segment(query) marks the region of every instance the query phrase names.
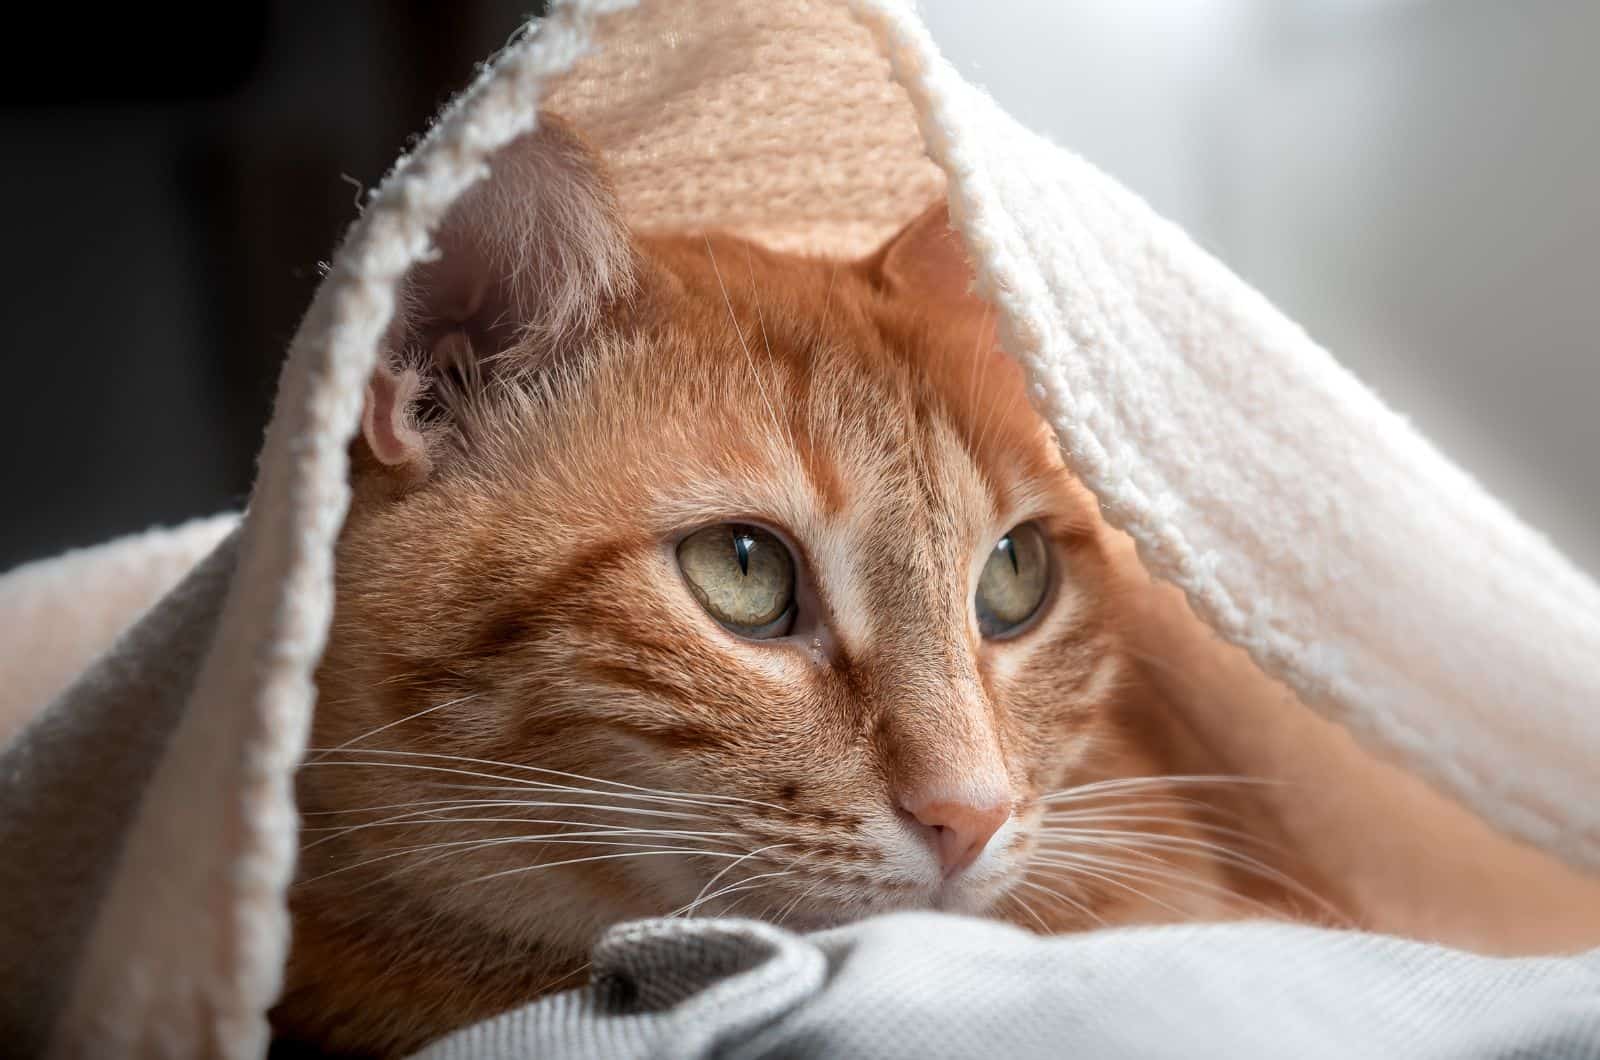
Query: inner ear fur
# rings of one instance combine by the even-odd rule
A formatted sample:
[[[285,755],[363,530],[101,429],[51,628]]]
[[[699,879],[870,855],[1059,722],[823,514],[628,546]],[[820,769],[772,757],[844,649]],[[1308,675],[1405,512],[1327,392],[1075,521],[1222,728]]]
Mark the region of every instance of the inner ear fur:
[[[450,209],[434,238],[436,256],[415,266],[403,281],[396,318],[387,331],[380,362],[368,386],[360,442],[372,464],[405,485],[425,480],[438,461],[443,435],[461,430],[463,409],[491,394],[494,387],[518,384],[549,368],[554,359],[578,355],[619,302],[629,297],[636,281],[637,259],[613,189],[597,157],[568,125],[552,115],[540,114],[536,128],[505,147],[490,160],[490,173]]]

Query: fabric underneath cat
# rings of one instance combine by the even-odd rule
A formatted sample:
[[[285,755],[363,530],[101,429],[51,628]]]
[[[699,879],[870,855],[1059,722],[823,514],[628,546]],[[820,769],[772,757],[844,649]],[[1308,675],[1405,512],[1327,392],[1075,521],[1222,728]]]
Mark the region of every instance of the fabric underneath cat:
[[[24,869],[47,855],[86,872],[117,860],[97,908],[51,905],[57,873],[25,872],[28,901],[8,897],[0,929],[48,907],[55,936],[88,936],[78,961],[0,944],[8,1048],[30,1054],[55,1031],[57,1055],[261,1055],[289,938],[284,903],[298,849],[292,788],[331,612],[332,548],[348,503],[346,452],[402,277],[432,251],[429,237],[456,198],[488,173],[489,156],[532,126],[534,111],[584,54],[616,56],[627,76],[590,81],[614,130],[651,129],[699,152],[668,153],[659,138],[633,157],[673,161],[620,183],[719,207],[705,215],[641,201],[632,220],[748,224],[721,207],[742,189],[785,189],[792,159],[838,148],[827,185],[802,172],[807,201],[848,204],[828,247],[903,221],[915,171],[884,160],[919,142],[948,179],[957,222],[1005,325],[1001,338],[1039,384],[1040,405],[1112,520],[1138,538],[1151,571],[1180,585],[1200,615],[1324,714],[1503,828],[1580,866],[1600,866],[1594,659],[1600,645],[1600,590],[1407,427],[1236,278],[1090,166],[1026,133],[943,62],[902,0],[766,5],[714,0],[633,8],[626,0],[569,0],[496,59],[373,196],[331,265],[291,349],[230,583],[176,604],[212,630],[199,670],[146,695],[123,680],[81,680],[51,708],[82,721],[25,732],[0,764],[27,797],[1,798]],[[1069,1028],[1082,1049],[1171,1011],[1187,1016],[1160,1041],[1199,1054],[1246,1016],[1275,1027],[1294,999],[1311,1012],[1289,1043],[1339,1032],[1394,1035],[1338,1044],[1352,1052],[1424,1055],[1482,1025],[1478,1004],[1489,991],[1533,999],[1525,968],[1372,938],[1267,933],[1241,926],[1173,931],[1019,944],[1062,947],[1064,968],[1096,968],[1049,1001],[1084,1018]],[[881,983],[903,993],[881,1021],[924,1056],[935,1027],[949,1049],[953,1024],[988,1029],[981,1053],[995,1054],[1020,1025],[998,995],[954,991],[955,928],[903,948],[912,969]],[[139,802],[124,835],[102,830],[91,844],[31,813],[98,786],[97,796]],[[147,673],[170,658],[187,621],[126,637],[95,673]],[[487,1055],[526,1047],[576,1013],[572,1000],[475,1032]],[[886,58],[922,136],[902,137],[862,89]],[[1364,843],[1362,852],[1421,897],[1473,919],[1472,907],[1393,869],[1410,844]],[[104,783],[103,753],[146,754],[161,753],[144,793]],[[813,216],[784,231],[795,198],[772,194],[747,211],[773,239],[820,231]],[[177,718],[170,739],[115,743],[92,719]],[[80,763],[56,786],[18,768],[44,740],[54,761]],[[742,63],[759,74],[759,92],[721,91],[713,75]],[[56,579],[61,600],[87,608],[106,585]],[[1540,1053],[1550,1023],[1544,1015],[1516,1029],[1521,1048]],[[717,151],[704,132],[719,113],[740,152]],[[1589,905],[1527,901],[1531,920]],[[0,595],[0,629],[26,622]],[[572,1045],[605,1041],[593,1027],[574,1026]],[[816,24],[766,23],[778,6]],[[820,988],[799,1016],[834,997]],[[671,73],[702,90],[672,92]],[[621,160],[627,143],[600,142]]]
[[[509,1060],[517,1058],[880,1057],[1210,1057],[1239,1056],[1464,1058],[1534,1056],[1559,1060],[1600,1057],[1600,950],[1569,958],[1492,958],[1381,936],[1266,923],[1135,928],[1045,939],[989,921],[916,913],[886,917],[803,938],[754,921],[648,921],[617,928],[596,948],[593,985],[552,997],[451,1036],[417,1055],[419,1060]]]

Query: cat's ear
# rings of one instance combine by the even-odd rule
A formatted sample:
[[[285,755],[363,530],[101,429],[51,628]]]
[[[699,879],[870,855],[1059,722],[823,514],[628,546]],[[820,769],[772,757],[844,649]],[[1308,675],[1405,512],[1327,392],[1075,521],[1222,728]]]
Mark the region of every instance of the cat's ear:
[[[491,173],[453,205],[435,236],[436,256],[414,267],[403,283],[397,317],[387,333],[384,354],[367,390],[361,437],[367,452],[389,474],[409,483],[427,478],[442,437],[459,428],[463,413],[497,388],[547,369],[552,361],[581,350],[614,307],[629,294],[635,281],[635,253],[614,194],[597,158],[575,134],[553,117],[541,114],[537,129],[506,146],[490,162]]]
[[[950,226],[948,204],[942,197],[907,225],[865,262],[881,286],[895,294],[947,303],[958,303],[976,299],[970,292],[973,273],[959,237]]]

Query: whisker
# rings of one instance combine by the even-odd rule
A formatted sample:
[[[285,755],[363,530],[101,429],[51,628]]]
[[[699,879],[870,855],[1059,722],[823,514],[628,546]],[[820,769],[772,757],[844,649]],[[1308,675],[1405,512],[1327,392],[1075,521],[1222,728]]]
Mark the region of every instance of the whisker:
[[[968,402],[969,406],[976,406],[978,391],[979,368],[988,362],[981,348],[985,336],[988,330],[988,325],[992,310],[990,304],[985,300],[977,336],[972,354],[969,375],[969,393]]]
[[[633,834],[643,831],[666,836],[683,837],[736,837],[742,833],[724,831],[720,832],[684,830],[636,829],[619,826],[608,826],[600,822],[519,817],[424,817],[407,820],[390,820],[354,825],[342,832],[320,838],[303,848],[307,850],[352,831],[384,827],[410,827],[441,824],[531,824],[557,826],[577,825],[602,830],[591,834]]]
[[[767,889],[756,886],[751,886],[740,889],[742,896],[719,912],[718,916],[725,917],[729,917],[733,915],[733,911],[754,893],[762,891]],[[771,907],[769,902],[768,910]]]
[[[318,760],[328,755],[345,749],[389,729],[429,714],[479,698],[480,693],[472,693],[424,709],[397,720],[386,723],[350,739],[332,748],[326,749],[319,754]]]
[[[1185,818],[1132,813],[1097,814],[1090,811],[1079,811],[1073,814],[1057,816],[1048,813],[1044,820],[1043,829],[1050,832],[1055,826],[1056,820],[1063,818],[1088,822],[1092,824],[1134,824],[1169,825],[1226,837],[1248,844],[1261,847],[1270,852],[1276,852],[1278,846],[1265,839],[1239,829],[1213,823]]]
[[[682,915],[691,919],[695,911],[699,906],[735,891],[743,891],[759,881],[790,876],[794,873],[789,870],[778,870],[771,872],[760,874],[743,879],[702,898],[698,898],[683,910]]]
[[[359,831],[372,828],[422,825],[438,823],[481,823],[505,821],[558,824],[563,823],[583,824],[604,827],[601,822],[564,821],[547,821],[529,818],[482,819],[441,817],[436,815],[458,810],[486,809],[501,807],[587,809],[604,812],[671,817],[702,817],[698,815],[581,803],[516,800],[472,801],[443,800],[443,804],[429,809],[416,809],[383,819],[342,826],[325,826],[302,828],[302,833],[321,832],[329,833],[302,847],[305,851],[320,844]],[[735,832],[702,832],[696,834],[739,835]]]
[[[1054,857],[1040,857],[1032,860],[1040,865],[1071,868],[1074,876],[1085,876],[1129,892],[1180,917],[1185,915],[1181,910],[1115,877],[1119,876],[1140,879],[1139,876],[1098,866],[1094,868],[1089,867],[1090,858],[1080,860],[1067,855]]]
[[[787,433],[768,394],[754,363],[749,347],[735,313],[708,235],[703,235],[705,246],[729,314],[730,319],[761,397],[769,412],[775,428],[787,438]]]
[[[781,910],[775,919],[775,923],[783,923],[797,910],[802,903],[814,893],[823,883],[823,879],[816,879],[802,891]]]
[[[428,784],[431,789],[445,791],[453,790],[486,793],[568,794],[572,795],[632,799],[649,802],[691,806],[722,811],[735,810],[741,807],[702,802],[685,794],[652,796],[558,784],[548,781],[509,777],[509,785],[469,784],[456,782],[434,781]],[[713,815],[695,814],[688,810],[672,811],[658,809],[650,812],[662,814],[671,813],[710,819]]]
[[[469,852],[511,843],[545,843],[557,845],[577,845],[630,847],[651,846],[643,843],[619,842],[597,837],[611,837],[621,834],[635,835],[642,838],[653,835],[652,830],[638,829],[625,832],[613,829],[588,832],[569,832],[530,836],[480,838],[437,842],[386,853],[355,863],[338,867],[322,874],[300,881],[300,886],[400,857],[443,850],[448,854],[453,851]],[[736,854],[702,848],[674,848],[677,852],[702,854],[714,857],[738,858]],[[438,855],[406,868],[419,868],[438,859]],[[682,839],[695,837],[675,837]]]
[[[586,858],[569,859],[557,862],[543,863],[498,871],[453,885],[454,889],[511,875],[570,865],[624,858],[671,854],[692,854],[710,856],[734,857],[738,855],[724,854],[687,848],[657,848],[602,855]]]
[[[1004,411],[999,417],[995,418],[995,403],[989,403],[986,409],[979,430],[975,448],[981,451],[987,438],[988,433],[993,423],[1004,424],[1015,409],[1018,399],[1024,395],[1014,391],[1008,400]]]
[[[750,858],[756,857],[768,850],[786,848],[794,844],[781,843],[766,846],[750,852],[738,860],[725,867],[712,877],[697,895],[695,899],[686,907],[691,915],[700,902],[703,896],[728,872]]]
[[[1274,916],[1278,913],[1268,904],[1233,891],[1225,887],[1192,874],[1186,874],[1172,867],[1168,870],[1155,868],[1147,864],[1132,863],[1096,855],[1057,851],[1053,856],[1039,859],[1042,864],[1076,868],[1081,863],[1093,864],[1101,872],[1138,880],[1163,881],[1177,884],[1191,894],[1198,892],[1251,906],[1269,916]],[[1171,863],[1158,857],[1150,856],[1158,864],[1171,867]],[[1157,903],[1181,916],[1186,914],[1162,903]],[[1156,900],[1141,893],[1148,901]]]
[[[1009,900],[1035,920],[1039,925],[1041,932],[1048,935],[1052,933],[1048,925],[1033,908],[1014,891],[1008,891],[1002,897],[1002,901]]]
[[[586,961],[550,982],[544,990],[548,993],[553,993],[561,984],[591,968],[593,961]]]
[[[512,790],[547,792],[561,792],[584,795],[602,795],[618,798],[725,809],[715,804],[686,797],[597,790],[557,784],[547,781],[502,776],[495,774],[444,766],[412,763],[351,760],[320,760],[303,763],[303,767],[340,767],[385,768],[457,775],[466,777],[509,782],[517,786]],[[393,754],[414,754],[411,752],[386,752]],[[359,753],[370,754],[375,752],[364,751]]]
[[[774,357],[764,323],[764,313],[759,298],[754,300],[760,330],[769,363],[769,367],[773,372],[775,386],[778,378]],[[779,426],[785,436],[791,451],[798,451],[798,446],[787,422],[780,422]],[[753,289],[756,285],[753,270],[751,246],[747,243],[745,247],[748,272]]]
[[[432,752],[420,752],[383,749],[362,749],[351,753],[437,759],[461,762],[473,765],[496,767],[559,777],[563,779],[604,785],[630,792],[638,792],[653,798],[707,805],[724,802],[758,806],[787,813],[793,812],[779,805],[740,797],[707,793],[689,793],[650,788],[602,778],[597,778],[541,767]],[[484,773],[468,773],[473,776],[532,785],[541,782],[531,781],[520,781],[516,778]],[[302,765],[333,765],[342,763],[314,760]],[[592,794],[600,794],[590,789],[583,789]],[[312,747],[311,752],[320,750]]]
[[[1038,891],[1059,901],[1066,903],[1103,926],[1106,922],[1101,916],[1092,909],[1080,902],[1052,888],[1045,886],[1025,875],[1023,878],[1017,881],[1017,885]]]
[[[712,820],[713,816],[686,811],[555,801],[550,802],[518,799],[494,799],[449,798],[364,806],[344,809],[302,810],[301,817],[347,816],[351,814],[421,807],[491,805],[589,808],[597,810],[634,814],[641,816]],[[462,785],[465,789],[492,792],[516,792],[528,789],[518,787],[485,787]],[[316,826],[301,831],[319,831],[333,826]],[[574,789],[574,794],[589,794]]]
[[[1135,812],[1153,809],[1185,809],[1226,816],[1239,817],[1238,812],[1232,808],[1202,799],[1173,794],[1153,793],[1137,789],[1123,792],[1098,793],[1080,800],[1062,800],[1045,804],[1047,815],[1052,819],[1074,819],[1110,811],[1123,812]],[[1080,802],[1088,804],[1082,807],[1076,806]]]
[[[1210,855],[1239,870],[1277,884],[1318,906],[1334,916],[1343,917],[1331,903],[1283,872],[1249,855],[1212,841],[1190,837],[1111,829],[1041,829],[1041,837],[1067,840],[1070,844],[1106,847],[1129,853],[1138,852],[1141,848],[1193,850]],[[1059,844],[1040,843],[1041,849],[1057,849]]]
[[[1078,786],[1042,796],[1038,801],[1042,803],[1063,803],[1130,788],[1151,787],[1174,784],[1203,785],[1276,785],[1284,782],[1265,778],[1226,774],[1194,774],[1190,775],[1157,775],[1108,779]]]

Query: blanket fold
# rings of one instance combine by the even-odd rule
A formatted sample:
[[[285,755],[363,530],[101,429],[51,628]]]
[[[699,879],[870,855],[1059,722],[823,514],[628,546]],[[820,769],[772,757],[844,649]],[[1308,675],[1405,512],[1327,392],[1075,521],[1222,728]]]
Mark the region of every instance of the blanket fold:
[[[285,902],[298,842],[293,792],[332,608],[333,547],[348,504],[347,450],[404,275],[435,252],[431,237],[453,202],[490,173],[489,160],[551,108],[590,135],[613,174],[629,222],[640,229],[724,228],[789,249],[851,255],[876,244],[943,192],[1000,326],[1067,458],[1154,578],[1151,650],[1183,667],[1171,690],[1197,733],[1245,773],[1297,768],[1317,778],[1319,799],[1277,806],[1286,834],[1333,881],[1360,896],[1370,926],[1498,952],[1600,944],[1600,700],[1600,590],[1247,286],[1094,167],[1022,128],[943,61],[906,0],[809,0],[770,6],[726,0],[563,0],[491,62],[372,196],[335,258],[289,350],[247,515],[202,537],[155,537],[116,556],[201,556],[226,533],[228,540],[105,653],[105,620],[74,644],[6,655],[26,698],[4,716],[43,711],[0,755],[7,907],[0,911],[0,1007],[11,1041],[64,1056],[261,1055],[289,941]],[[1463,1049],[1512,1040],[1486,1013],[1454,1028],[1471,990],[1507,989],[1553,1049],[1580,1022],[1554,1020],[1592,981],[1592,961],[1504,962],[1382,938],[1252,924],[1029,941],[994,926],[912,919],[808,941],[750,925],[647,928],[608,942],[621,970],[658,942],[691,972],[660,997],[679,1000],[624,1031],[589,992],[441,1044],[435,1056],[494,1055],[497,1044],[618,1042],[619,1055],[766,1043],[783,1049],[953,1047],[912,1033],[890,1042],[859,1021],[831,1028],[833,987],[880,961],[904,962],[909,978],[860,981],[894,1011],[957,1035],[957,965],[1070,974],[1065,1020],[1038,1025],[1111,1050],[1148,1047],[1133,984],[1144,981],[1229,1011],[1271,997],[1264,1027],[1329,1029],[1333,1004],[1371,1009],[1373,1025],[1306,1050],[1459,1043]],[[100,565],[61,562],[0,577],[0,629],[94,605]],[[968,1019],[1031,1050],[1031,978]],[[791,977],[707,1022],[667,1017],[777,966]],[[1400,986],[1437,975],[1469,992],[1428,1000]],[[128,621],[155,596],[132,591],[113,613]],[[639,964],[635,994],[653,998],[664,983]],[[931,948],[918,958],[905,939],[920,930]],[[1229,1051],[1271,1045],[1246,1033]]]
[[[416,1060],[600,1060],[850,1056],[934,1060],[995,1056],[1013,1058],[1294,1056],[1310,1060],[1370,1057],[1465,1060],[1518,1055],[1565,1060],[1600,1057],[1600,951],[1572,957],[1510,959],[1481,957],[1402,940],[1264,923],[1123,929],[1044,939],[994,922],[920,914],[900,914],[803,937],[754,921],[656,921],[617,928],[597,948],[597,982],[483,1023],[426,1048]]]

